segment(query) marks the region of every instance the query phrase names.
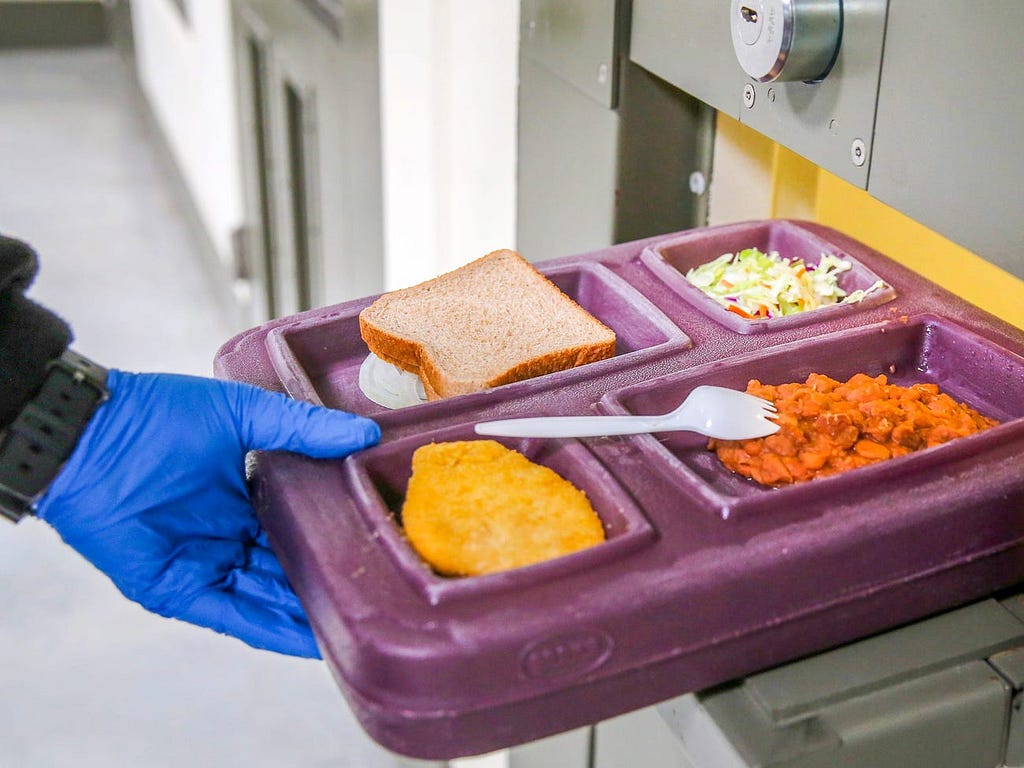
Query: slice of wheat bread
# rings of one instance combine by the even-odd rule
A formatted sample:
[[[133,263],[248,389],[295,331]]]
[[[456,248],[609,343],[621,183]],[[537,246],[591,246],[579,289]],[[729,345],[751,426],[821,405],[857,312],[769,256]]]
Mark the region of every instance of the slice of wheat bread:
[[[360,332],[370,351],[380,358],[421,378],[429,399],[439,399],[509,383],[611,357],[615,350],[615,335],[514,251],[498,250],[444,275],[411,287],[384,294],[359,314]]]

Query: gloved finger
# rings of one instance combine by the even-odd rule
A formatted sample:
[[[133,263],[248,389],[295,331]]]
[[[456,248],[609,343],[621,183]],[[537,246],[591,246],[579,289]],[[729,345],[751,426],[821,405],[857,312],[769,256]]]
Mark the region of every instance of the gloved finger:
[[[278,575],[250,569],[234,569],[225,579],[223,591],[235,594],[241,598],[250,599],[267,607],[275,608],[296,616],[305,616],[305,611],[283,572]]]
[[[210,590],[202,593],[193,600],[186,610],[178,614],[178,618],[237,638],[255,648],[301,657],[317,659],[321,657],[308,621],[303,615],[297,615],[275,607],[270,607],[246,596],[218,590]]]
[[[338,458],[380,442],[380,428],[372,420],[349,413],[315,406],[311,404],[294,400],[284,395],[234,383],[234,396],[232,400],[237,426],[248,450],[286,450],[304,454],[315,458]]]
[[[248,553],[248,560],[245,566],[246,570],[262,572],[268,575],[272,575],[281,578],[285,578],[282,567],[277,557],[267,544],[261,545],[257,538],[257,544],[251,547]]]

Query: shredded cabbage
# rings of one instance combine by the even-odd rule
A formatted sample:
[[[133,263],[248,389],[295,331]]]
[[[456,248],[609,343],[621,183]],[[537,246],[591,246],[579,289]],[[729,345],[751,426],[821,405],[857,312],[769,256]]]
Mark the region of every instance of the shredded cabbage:
[[[852,264],[831,254],[822,254],[817,265],[807,264],[801,259],[781,258],[778,252],[765,253],[756,248],[749,248],[734,254],[728,253],[687,272],[686,279],[728,310],[748,319],[770,318],[790,315],[833,304],[859,302],[882,285],[881,280],[865,290],[857,290],[848,295],[838,284],[839,275],[852,269]]]

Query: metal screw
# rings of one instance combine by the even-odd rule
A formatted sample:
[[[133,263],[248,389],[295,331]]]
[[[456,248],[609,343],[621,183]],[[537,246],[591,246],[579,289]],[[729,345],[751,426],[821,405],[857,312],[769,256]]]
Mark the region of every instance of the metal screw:
[[[746,108],[749,109],[753,108],[755,101],[755,91],[753,86],[749,83],[746,83],[743,89],[743,101]]]
[[[689,177],[689,188],[692,194],[700,196],[706,191],[706,179],[703,173],[699,171],[693,171]]]
[[[856,167],[862,167],[866,161],[867,151],[865,142],[860,139],[856,139],[852,142],[851,149],[851,160]]]
[[[770,87],[767,92],[768,101],[774,103],[776,98],[776,94],[775,89]]]

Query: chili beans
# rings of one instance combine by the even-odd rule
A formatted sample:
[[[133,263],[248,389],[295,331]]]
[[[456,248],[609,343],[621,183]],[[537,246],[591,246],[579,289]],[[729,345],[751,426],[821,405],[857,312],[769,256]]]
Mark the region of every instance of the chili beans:
[[[709,446],[729,469],[766,485],[779,486],[837,473],[930,447],[995,426],[998,422],[955,400],[928,382],[905,387],[889,384],[885,375],[873,377],[858,373],[843,384],[822,374],[811,374],[804,383],[769,385],[751,379],[746,391],[773,402],[777,408],[780,431],[767,437],[741,441],[710,440]]]

